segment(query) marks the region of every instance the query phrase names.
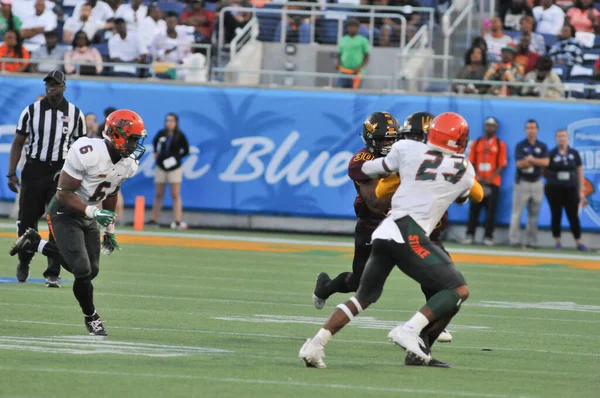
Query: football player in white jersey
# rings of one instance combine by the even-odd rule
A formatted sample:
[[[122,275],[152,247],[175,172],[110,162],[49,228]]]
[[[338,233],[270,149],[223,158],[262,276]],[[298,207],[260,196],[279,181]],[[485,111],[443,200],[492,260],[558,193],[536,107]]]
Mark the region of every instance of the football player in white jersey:
[[[441,332],[447,325],[469,295],[465,279],[447,254],[430,240],[429,236],[448,207],[455,201],[464,202],[468,197],[475,180],[475,170],[464,155],[468,140],[469,130],[467,122],[458,114],[449,112],[438,115],[431,123],[427,143],[410,140],[398,140],[386,157],[365,162],[361,168],[364,173],[373,177],[382,177],[391,173],[398,173],[402,182],[392,197],[392,208],[387,218],[377,227],[372,236],[372,251],[355,296],[337,306],[326,323],[312,339],[308,339],[300,350],[299,356],[308,367],[325,368],[324,347],[331,338],[357,315],[379,299],[386,280],[395,265],[422,286],[436,292],[418,312],[407,322],[390,331],[387,337],[425,365],[447,367],[445,363],[432,359],[426,334],[422,333],[432,328]]]
[[[115,237],[114,219],[116,215],[114,211],[120,186],[125,180],[135,175],[140,159],[145,151],[143,141],[147,134],[142,120],[138,114],[129,110],[117,110],[107,117],[102,139],[94,138],[80,138],[70,148],[58,182],[57,194],[50,204],[48,212],[48,222],[51,232],[56,239],[56,245],[41,239],[36,230],[30,229],[16,241],[9,254],[14,255],[21,251],[37,251],[47,256],[60,256],[65,268],[75,276],[73,291],[85,317],[85,324],[90,335],[107,336],[106,331],[94,305],[92,281],[99,272],[99,253],[110,254],[115,249],[120,249]],[[98,223],[105,228],[103,239],[101,244]],[[102,202],[103,209],[96,207]]]

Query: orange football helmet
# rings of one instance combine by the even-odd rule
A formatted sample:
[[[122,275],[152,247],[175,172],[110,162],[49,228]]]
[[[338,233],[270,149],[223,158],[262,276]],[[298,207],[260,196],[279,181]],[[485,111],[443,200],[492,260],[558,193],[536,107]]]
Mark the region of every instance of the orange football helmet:
[[[136,112],[130,110],[122,109],[113,112],[107,117],[103,134],[104,138],[110,141],[120,153],[123,158],[127,158],[132,157],[137,163],[146,151],[143,142],[147,135],[143,120]]]
[[[434,118],[429,127],[429,131],[427,140],[427,144],[433,149],[446,153],[453,153],[462,154],[465,152],[469,138],[469,128],[468,124],[464,118],[458,114],[453,112],[447,112],[441,114]]]

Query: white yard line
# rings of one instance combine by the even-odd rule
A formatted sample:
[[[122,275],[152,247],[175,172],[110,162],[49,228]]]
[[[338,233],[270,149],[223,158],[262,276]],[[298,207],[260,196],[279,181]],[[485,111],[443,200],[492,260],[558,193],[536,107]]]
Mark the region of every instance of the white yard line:
[[[66,368],[53,368],[31,367],[22,368],[1,366],[0,370],[5,371],[12,371],[27,372],[32,374],[45,372],[50,373],[67,373],[83,375],[113,376],[120,377],[136,377],[183,380],[200,380],[223,383],[239,383],[244,384],[289,386],[305,388],[313,388],[320,389],[325,388],[339,390],[361,391],[366,391],[388,393],[402,393],[473,397],[503,398],[516,397],[512,395],[481,393],[476,393],[457,391],[401,388],[385,387],[375,387],[352,384],[311,383],[304,381],[296,381],[288,380],[284,381],[276,380],[246,379],[240,378],[218,377],[195,375],[188,375],[157,373],[142,373],[81,370]]]

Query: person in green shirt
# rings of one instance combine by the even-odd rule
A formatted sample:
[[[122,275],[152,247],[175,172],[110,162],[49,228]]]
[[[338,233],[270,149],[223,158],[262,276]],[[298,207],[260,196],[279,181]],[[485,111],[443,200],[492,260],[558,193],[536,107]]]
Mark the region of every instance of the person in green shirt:
[[[337,87],[344,88],[359,88],[361,81],[361,76],[364,72],[364,68],[369,59],[369,42],[367,38],[358,33],[360,25],[358,20],[354,19],[350,19],[347,23],[347,34],[342,37],[338,45],[338,60],[337,69],[344,75],[350,75],[354,77],[341,77],[337,79]]]
[[[12,8],[13,0],[0,0],[0,39],[3,37],[5,32],[9,29],[14,29],[20,32],[21,26],[21,22],[19,18],[12,13]]]

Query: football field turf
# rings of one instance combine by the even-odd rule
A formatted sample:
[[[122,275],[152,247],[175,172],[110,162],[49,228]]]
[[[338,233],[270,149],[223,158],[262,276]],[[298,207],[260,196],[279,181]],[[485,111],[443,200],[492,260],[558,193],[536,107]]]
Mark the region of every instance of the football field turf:
[[[101,259],[101,272],[94,282],[96,306],[110,335],[104,339],[87,336],[81,313],[71,291],[72,276],[64,271],[62,289],[46,289],[40,280],[46,259],[35,257],[28,284],[13,283],[16,260],[3,253],[0,268],[0,397],[301,397],[383,397],[402,396],[437,397],[600,397],[600,257],[568,255],[560,258],[549,252],[483,251],[450,246],[454,258],[469,283],[472,295],[450,327],[454,342],[434,345],[434,357],[451,363],[451,370],[403,366],[404,353],[385,339],[389,329],[410,317],[424,302],[420,288],[397,269],[391,274],[381,300],[334,337],[326,348],[328,370],[306,369],[297,357],[304,340],[314,335],[334,306],[348,298],[349,294],[332,296],[323,310],[317,311],[310,301],[316,275],[323,270],[333,276],[351,267],[352,238],[343,238],[198,231],[178,234],[161,234],[155,228],[152,237],[121,233],[122,251]],[[0,248],[9,249],[14,231],[6,229],[0,231]]]

